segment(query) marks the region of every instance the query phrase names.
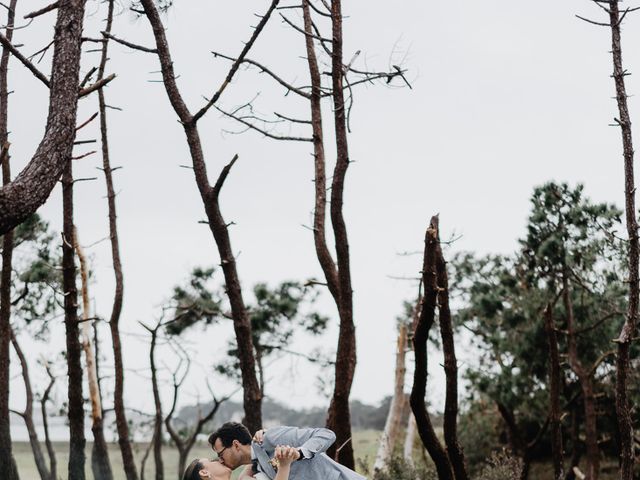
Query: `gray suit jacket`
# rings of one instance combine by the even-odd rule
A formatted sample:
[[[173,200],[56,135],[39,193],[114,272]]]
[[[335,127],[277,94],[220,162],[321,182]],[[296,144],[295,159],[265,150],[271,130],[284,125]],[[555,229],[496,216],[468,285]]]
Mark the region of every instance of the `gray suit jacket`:
[[[290,480],[366,480],[364,477],[332,460],[324,453],[335,441],[335,434],[330,430],[323,428],[301,428],[284,426],[271,428],[266,430],[262,444],[252,443],[252,448],[262,471],[272,480],[275,476],[276,472],[269,462],[274,455],[275,447],[279,445],[287,445],[302,449],[305,458],[294,462],[291,467]]]

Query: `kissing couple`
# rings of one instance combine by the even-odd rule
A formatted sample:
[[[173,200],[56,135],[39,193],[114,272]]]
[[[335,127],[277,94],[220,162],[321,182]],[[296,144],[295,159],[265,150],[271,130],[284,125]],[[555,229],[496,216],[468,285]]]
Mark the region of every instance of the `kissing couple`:
[[[239,467],[245,466],[237,480],[315,480],[365,480],[364,477],[336,462],[324,453],[336,441],[335,433],[325,428],[301,428],[286,426],[274,427],[267,430],[260,430],[252,437],[248,429],[239,422],[227,422],[209,436],[208,442],[218,458],[211,460],[203,458],[193,460],[185,470],[182,480],[230,480],[232,471]]]

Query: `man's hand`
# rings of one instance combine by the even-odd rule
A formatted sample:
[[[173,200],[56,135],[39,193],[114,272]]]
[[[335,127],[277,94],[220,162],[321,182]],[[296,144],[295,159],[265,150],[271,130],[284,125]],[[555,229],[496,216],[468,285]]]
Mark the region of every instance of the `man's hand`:
[[[262,444],[264,440],[264,435],[266,431],[267,430],[261,429],[256,432],[253,437],[253,442],[260,444]]]

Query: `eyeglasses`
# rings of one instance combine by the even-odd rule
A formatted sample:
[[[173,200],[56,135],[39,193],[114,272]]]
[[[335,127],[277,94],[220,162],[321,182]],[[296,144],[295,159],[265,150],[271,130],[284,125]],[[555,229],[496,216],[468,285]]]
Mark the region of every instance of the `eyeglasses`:
[[[218,452],[214,450],[214,453],[216,453],[218,459],[222,459],[222,456],[224,452],[229,447],[225,447],[219,452]]]

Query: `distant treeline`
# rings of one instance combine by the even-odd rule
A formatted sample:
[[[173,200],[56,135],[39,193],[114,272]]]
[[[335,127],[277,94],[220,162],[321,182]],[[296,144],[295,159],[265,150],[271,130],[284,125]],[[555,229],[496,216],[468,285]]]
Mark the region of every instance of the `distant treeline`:
[[[324,426],[326,422],[326,407],[315,407],[307,409],[294,409],[279,403],[271,399],[265,399],[263,405],[263,412],[264,426],[277,425],[293,425],[302,427],[315,426]],[[387,397],[378,405],[366,404],[356,400],[351,402],[351,414],[352,426],[354,430],[383,430],[392,397]],[[243,410],[242,403],[231,401],[226,401],[220,407],[215,417],[207,426],[204,431],[210,431],[216,428],[226,421],[231,420],[241,421]],[[211,408],[211,404],[202,404],[198,406],[190,406],[182,408],[179,413],[179,419],[189,424],[194,423],[198,417],[198,411],[206,412]]]

